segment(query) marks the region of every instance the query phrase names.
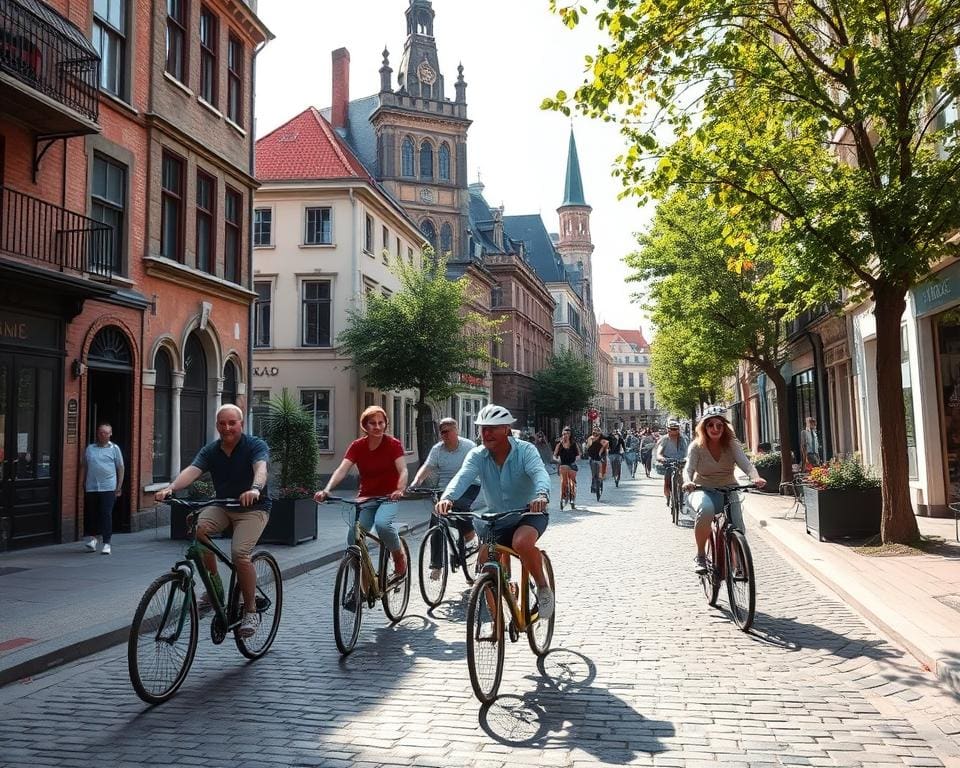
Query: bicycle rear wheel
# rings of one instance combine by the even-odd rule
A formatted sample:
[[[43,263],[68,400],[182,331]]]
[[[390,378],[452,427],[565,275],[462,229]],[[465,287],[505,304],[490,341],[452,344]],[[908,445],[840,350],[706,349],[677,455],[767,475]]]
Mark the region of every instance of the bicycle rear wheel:
[[[682,499],[679,479],[674,475],[671,481],[671,507],[672,521],[674,525],[679,525],[679,520],[682,503]]]
[[[184,682],[194,658],[198,642],[199,616],[191,582],[181,572],[170,572],[158,578],[147,588],[135,612],[128,639],[128,668],[131,682],[138,696],[147,703],[156,704],[168,701]]]
[[[718,561],[716,556],[713,535],[706,542],[705,552],[707,567],[707,572],[699,576],[705,597],[710,606],[715,606],[718,598],[720,587],[720,581],[718,569]]]
[[[548,620],[532,617],[537,616],[537,587],[532,575],[528,580],[527,611],[526,621],[527,625],[527,637],[531,649],[537,656],[542,656],[549,650],[553,635],[555,619],[555,611]],[[544,574],[551,590],[555,592],[555,581],[551,562],[546,552],[541,551]]]
[[[359,556],[354,552],[348,552],[340,563],[335,582],[333,611],[334,619],[334,638],[338,649],[342,655],[350,654],[357,642],[361,625],[363,605],[363,592],[361,582],[361,568]]]
[[[260,618],[260,623],[253,635],[245,638],[241,636],[239,626],[234,631],[235,642],[241,654],[249,659],[258,659],[266,653],[274,641],[279,627],[282,608],[282,575],[278,564],[272,555],[265,551],[257,551],[250,558],[256,574],[255,598],[257,614]],[[242,593],[237,583],[232,597],[230,616],[240,618],[244,609]]]
[[[596,482],[596,496],[598,502],[601,497],[603,484],[602,480],[598,478]]]
[[[419,554],[419,587],[423,601],[431,608],[436,607],[441,601],[445,592],[449,573],[449,549],[443,527],[439,524],[430,528],[420,543]],[[431,550],[438,547],[441,555],[438,578],[434,580],[431,576]]]
[[[467,610],[467,661],[471,684],[476,697],[483,703],[489,703],[495,698],[502,678],[505,646],[503,603],[496,577],[493,573],[486,573],[479,576],[470,594]]]
[[[381,548],[380,574],[383,594],[381,601],[385,613],[392,623],[399,621],[403,616],[408,605],[411,585],[411,562],[409,550],[406,540],[401,538],[401,545],[406,563],[406,571],[402,579],[395,580],[395,569],[392,556],[386,552],[385,548]]]
[[[739,530],[733,530],[728,533],[727,546],[727,589],[732,615],[737,626],[744,632],[748,631],[752,625],[755,614],[756,585],[751,552],[745,536]]]

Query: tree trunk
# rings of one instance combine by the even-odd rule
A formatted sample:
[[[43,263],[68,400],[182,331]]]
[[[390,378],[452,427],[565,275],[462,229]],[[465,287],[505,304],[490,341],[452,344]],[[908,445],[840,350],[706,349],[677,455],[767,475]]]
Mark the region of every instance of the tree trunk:
[[[909,497],[907,447],[905,410],[900,373],[901,367],[901,318],[905,308],[905,289],[883,286],[874,292],[877,341],[876,373],[880,431],[883,508],[881,527],[881,536],[884,543],[913,543],[919,536],[919,531]]]
[[[793,459],[791,447],[792,441],[791,427],[787,405],[787,383],[779,367],[772,363],[764,361],[757,361],[758,366],[774,384],[777,397],[777,410],[778,430],[780,438],[781,472],[781,482],[793,482]],[[763,397],[764,393],[760,392],[758,396]]]
[[[416,426],[417,448],[420,467],[425,463],[430,450],[433,444],[433,437],[432,433],[428,431],[428,421],[427,417],[431,412],[430,407],[425,401],[424,387],[418,388],[418,399],[415,405],[416,413]]]

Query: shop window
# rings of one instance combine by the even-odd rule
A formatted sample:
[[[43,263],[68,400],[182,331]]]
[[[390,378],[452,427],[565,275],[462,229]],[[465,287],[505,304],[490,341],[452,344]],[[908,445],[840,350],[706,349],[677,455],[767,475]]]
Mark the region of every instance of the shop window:
[[[906,435],[909,478],[915,480],[919,478],[918,471],[916,431],[910,365],[910,354],[909,339],[906,325],[902,325],[901,330],[901,378],[906,420]]]
[[[317,438],[317,443],[320,450],[326,451],[331,449],[330,436],[330,417],[331,391],[327,389],[313,389],[309,390],[302,390],[300,394],[301,406],[312,415]]]

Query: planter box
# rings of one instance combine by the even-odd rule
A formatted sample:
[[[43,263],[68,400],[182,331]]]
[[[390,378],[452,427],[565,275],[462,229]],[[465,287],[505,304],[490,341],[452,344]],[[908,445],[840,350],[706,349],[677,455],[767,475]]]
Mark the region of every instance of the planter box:
[[[882,497],[880,488],[854,489],[834,489],[820,490],[807,486],[803,486],[807,532],[821,541],[838,538],[867,538],[881,533]]]
[[[260,543],[277,543],[292,546],[308,540],[316,540],[318,536],[317,525],[317,505],[311,497],[306,499],[274,499],[267,524],[260,538]]]
[[[778,493],[781,480],[781,465],[778,463],[757,468],[758,474],[766,481],[766,485],[762,492],[773,493]]]

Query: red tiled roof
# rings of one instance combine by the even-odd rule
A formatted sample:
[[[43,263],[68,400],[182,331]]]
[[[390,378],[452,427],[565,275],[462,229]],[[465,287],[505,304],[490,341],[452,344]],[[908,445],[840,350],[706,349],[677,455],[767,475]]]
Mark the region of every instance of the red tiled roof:
[[[255,153],[255,176],[262,181],[341,179],[355,178],[373,183],[372,179],[348,146],[316,108],[310,107],[256,142]]]
[[[627,343],[633,345],[639,350],[646,350],[648,345],[641,330],[618,329],[606,323],[602,323],[599,327],[599,337],[601,348],[610,352],[612,343]]]

